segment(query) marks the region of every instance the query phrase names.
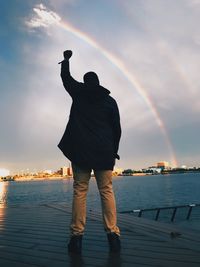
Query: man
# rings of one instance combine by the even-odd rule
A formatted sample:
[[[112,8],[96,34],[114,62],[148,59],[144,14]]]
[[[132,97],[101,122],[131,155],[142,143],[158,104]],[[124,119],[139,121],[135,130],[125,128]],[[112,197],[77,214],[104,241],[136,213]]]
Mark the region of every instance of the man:
[[[120,252],[120,231],[116,224],[116,210],[115,199],[112,187],[112,172],[115,162],[115,158],[119,159],[118,152],[119,143],[121,135],[120,119],[117,105],[114,99],[110,96],[110,92],[99,84],[99,80],[97,74],[93,72],[89,72],[84,75],[84,83],[76,81],[71,75],[69,69],[69,59],[73,53],[69,50],[64,52],[65,59],[61,63],[61,76],[65,90],[69,93],[73,100],[70,113],[69,121],[63,136],[58,146],[64,154],[72,163],[74,181],[73,185],[74,189],[72,211],[72,219],[70,227],[71,233],[71,238],[68,247],[68,252],[81,253],[82,243],[82,237],[84,233],[86,218],[86,198],[91,171],[94,170],[94,172],[101,198],[103,220],[105,231],[106,231],[111,252]]]

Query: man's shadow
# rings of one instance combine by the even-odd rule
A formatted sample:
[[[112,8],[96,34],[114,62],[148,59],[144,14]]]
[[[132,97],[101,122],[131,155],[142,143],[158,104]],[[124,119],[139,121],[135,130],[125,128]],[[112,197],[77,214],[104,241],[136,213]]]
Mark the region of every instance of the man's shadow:
[[[82,255],[69,254],[70,263],[70,267],[82,267],[86,266],[84,261]]]
[[[107,259],[105,259],[105,262],[102,262],[102,267],[121,267],[122,265],[122,259],[120,254],[116,253],[108,253]],[[84,260],[84,255],[81,255],[69,254],[70,263],[70,267],[87,267],[87,263]],[[93,259],[95,265],[95,260],[93,257]],[[98,254],[97,255],[98,257]]]
[[[122,259],[120,253],[109,253],[107,259],[107,261],[105,267],[113,267],[111,266],[117,267],[121,267],[122,265]]]

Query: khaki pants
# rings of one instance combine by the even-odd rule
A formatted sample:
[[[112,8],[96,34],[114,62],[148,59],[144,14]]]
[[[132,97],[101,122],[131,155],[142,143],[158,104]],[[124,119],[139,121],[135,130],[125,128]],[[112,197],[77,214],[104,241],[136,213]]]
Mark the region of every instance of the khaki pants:
[[[74,189],[72,211],[72,219],[70,227],[71,235],[80,235],[84,233],[84,231],[86,220],[86,199],[90,177],[91,177],[91,169],[84,170],[73,164],[72,165],[74,181],[73,187]],[[120,231],[116,224],[116,208],[115,199],[112,187],[112,171],[108,170],[96,171],[94,170],[95,177],[101,198],[102,211],[104,227],[106,232],[109,233],[113,232],[120,235]]]

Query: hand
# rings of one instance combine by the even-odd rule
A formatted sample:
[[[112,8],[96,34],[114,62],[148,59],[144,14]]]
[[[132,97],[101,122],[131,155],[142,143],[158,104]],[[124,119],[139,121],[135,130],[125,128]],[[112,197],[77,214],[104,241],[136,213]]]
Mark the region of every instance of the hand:
[[[71,50],[67,50],[63,52],[64,60],[61,61],[57,64],[60,64],[67,60],[68,62],[69,58],[71,58],[72,55],[72,51]]]
[[[63,55],[66,61],[67,60],[70,58],[71,58],[72,54],[72,51],[71,50],[67,50],[63,52]]]
[[[117,153],[115,157],[115,158],[119,160],[120,160],[120,157]]]

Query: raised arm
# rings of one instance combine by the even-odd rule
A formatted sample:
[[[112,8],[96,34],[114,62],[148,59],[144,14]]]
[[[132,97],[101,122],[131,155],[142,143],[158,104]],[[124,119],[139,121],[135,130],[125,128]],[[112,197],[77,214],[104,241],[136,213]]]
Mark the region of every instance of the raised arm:
[[[76,96],[81,89],[82,85],[83,84],[77,81],[72,77],[70,73],[69,62],[69,58],[66,58],[65,56],[65,61],[64,59],[61,63],[61,76],[63,84],[66,90],[70,95],[73,99]]]

